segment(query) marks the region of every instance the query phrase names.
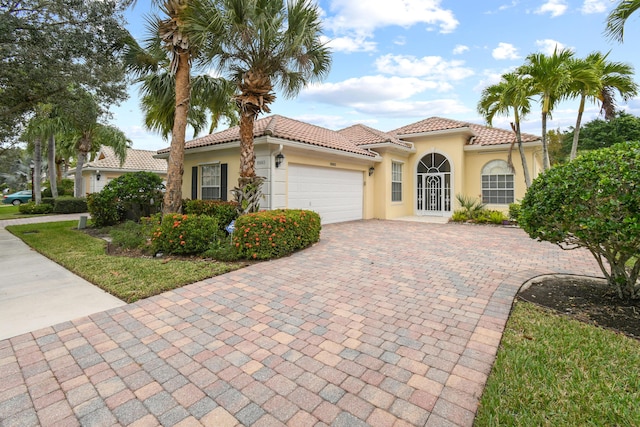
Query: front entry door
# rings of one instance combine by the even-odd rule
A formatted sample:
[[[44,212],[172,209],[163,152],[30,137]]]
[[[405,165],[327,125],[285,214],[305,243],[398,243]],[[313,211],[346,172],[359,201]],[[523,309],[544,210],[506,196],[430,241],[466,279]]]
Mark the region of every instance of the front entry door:
[[[418,167],[417,180],[417,210],[417,215],[444,216],[450,214],[451,210],[451,174],[448,160],[443,156],[435,152],[424,157],[421,161]]]

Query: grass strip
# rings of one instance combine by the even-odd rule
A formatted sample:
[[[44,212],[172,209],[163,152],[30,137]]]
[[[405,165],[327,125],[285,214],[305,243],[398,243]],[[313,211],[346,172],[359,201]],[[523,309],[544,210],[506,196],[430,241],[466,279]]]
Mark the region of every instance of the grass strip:
[[[0,220],[5,220],[21,218],[39,216],[45,216],[43,215],[21,214],[19,211],[19,206],[9,205],[0,205]]]
[[[78,221],[66,221],[61,222],[8,226],[7,230],[21,239],[35,250],[83,278],[122,300],[130,302],[145,298],[201,280],[241,268],[243,263],[227,263],[205,260],[164,259],[123,257],[107,255],[105,251],[106,244],[104,240],[90,236],[76,229]]]
[[[506,327],[496,361],[487,383],[475,421],[475,426],[631,426],[640,424],[640,342],[624,335],[561,316],[533,304],[517,301]]]

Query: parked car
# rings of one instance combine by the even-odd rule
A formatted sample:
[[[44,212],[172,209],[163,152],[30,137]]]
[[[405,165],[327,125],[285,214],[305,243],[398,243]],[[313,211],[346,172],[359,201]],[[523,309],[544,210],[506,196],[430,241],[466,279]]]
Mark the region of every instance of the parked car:
[[[31,190],[25,190],[23,191],[19,191],[15,193],[8,195],[4,195],[2,201],[3,204],[12,204],[16,206],[22,203],[30,202],[32,198],[32,194]]]

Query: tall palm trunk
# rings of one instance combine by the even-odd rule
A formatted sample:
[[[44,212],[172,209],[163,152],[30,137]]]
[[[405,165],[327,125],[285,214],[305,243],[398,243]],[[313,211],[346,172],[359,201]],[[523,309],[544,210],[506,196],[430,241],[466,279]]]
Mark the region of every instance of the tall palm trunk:
[[[36,138],[34,141],[34,165],[32,175],[33,184],[32,191],[36,205],[41,203],[41,181],[42,171],[42,143],[40,138]]]
[[[82,172],[83,167],[87,159],[89,153],[91,149],[91,143],[89,135],[83,134],[78,144],[77,153],[77,161],[74,179],[75,183],[74,184],[74,197],[83,197],[84,191]]]
[[[548,146],[547,135],[547,118],[548,114],[545,110],[542,113],[542,138],[543,160],[543,171],[550,169],[550,163]]]
[[[57,172],[56,168],[55,145],[55,135],[50,135],[48,139],[47,150],[47,158],[49,179],[50,187],[52,195],[54,198],[58,197],[57,184]]]
[[[240,126],[239,130],[240,134],[240,178],[256,176],[255,169],[255,153],[254,146],[253,129],[256,115],[250,108],[240,113]]]
[[[570,160],[576,159],[581,123],[581,121],[584,109],[585,101],[586,96],[583,93],[581,96],[576,123],[574,130],[572,145],[570,155]]]
[[[529,172],[527,160],[522,141],[520,125],[520,120],[519,115],[517,109],[515,109],[515,127],[517,143],[523,169],[524,176],[526,188],[527,190],[531,184],[531,178]]]
[[[187,120],[190,98],[190,72],[189,51],[178,53],[178,65],[175,74],[175,91],[176,89],[174,121],[172,132],[172,138],[168,162],[167,181],[167,186],[164,198],[163,213],[180,213],[182,205],[181,191],[184,169],[184,151]]]

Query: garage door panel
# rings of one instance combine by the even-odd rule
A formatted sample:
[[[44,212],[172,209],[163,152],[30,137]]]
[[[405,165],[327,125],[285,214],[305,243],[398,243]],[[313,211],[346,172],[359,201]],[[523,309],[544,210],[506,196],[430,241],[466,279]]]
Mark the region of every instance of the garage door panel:
[[[289,164],[288,171],[288,207],[295,209],[310,209],[319,213],[323,224],[361,219],[363,215],[363,181],[361,172],[356,171]]]

